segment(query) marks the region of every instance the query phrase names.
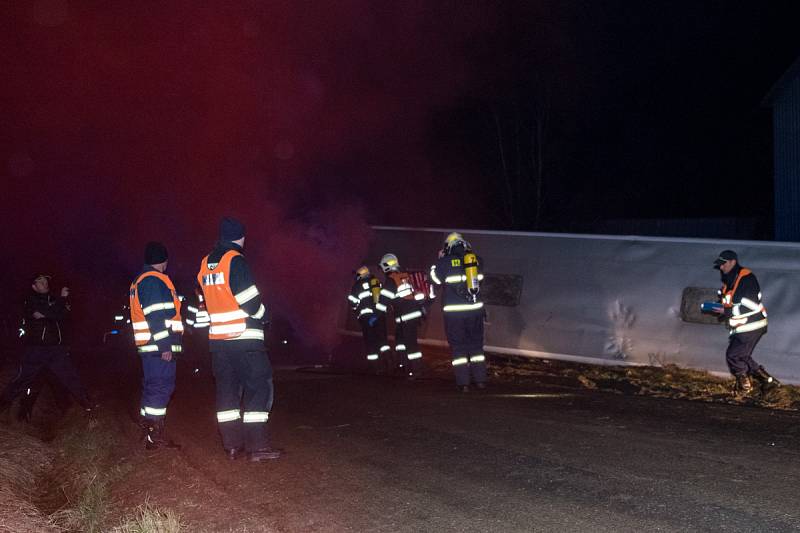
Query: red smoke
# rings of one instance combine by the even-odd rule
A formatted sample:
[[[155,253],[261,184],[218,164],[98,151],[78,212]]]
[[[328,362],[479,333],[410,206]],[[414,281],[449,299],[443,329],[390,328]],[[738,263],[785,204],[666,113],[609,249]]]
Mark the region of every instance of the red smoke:
[[[248,250],[255,272],[275,312],[289,317],[311,343],[331,344],[334,334],[332,321],[343,304],[352,271],[365,257],[371,224],[403,219],[409,225],[429,223],[446,202],[446,186],[430,172],[421,142],[429,112],[453,98],[470,72],[464,53],[471,37],[492,19],[482,8],[460,6],[456,15],[426,1],[384,4],[360,0],[332,3],[268,2],[197,3],[81,2],[40,0],[4,5],[0,54],[4,79],[2,94],[4,130],[0,151],[5,184],[1,218],[9,275],[2,280],[4,300],[18,293],[31,271],[51,270],[80,289],[75,296],[86,299],[86,313],[124,297],[127,284],[139,268],[144,242],[161,239],[169,248],[172,273],[187,292],[200,259],[215,242],[218,219],[227,213],[241,218],[248,228]],[[408,190],[422,190],[411,203]]]

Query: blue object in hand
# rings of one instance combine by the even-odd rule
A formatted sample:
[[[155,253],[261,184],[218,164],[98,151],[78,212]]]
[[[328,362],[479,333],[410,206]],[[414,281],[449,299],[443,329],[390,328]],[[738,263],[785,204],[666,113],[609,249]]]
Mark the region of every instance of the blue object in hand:
[[[702,312],[707,313],[711,313],[720,314],[724,313],[724,307],[721,303],[715,302],[703,302],[700,307]]]
[[[378,319],[378,317],[374,315],[372,316],[370,316],[368,320],[368,324],[370,327],[374,326]]]

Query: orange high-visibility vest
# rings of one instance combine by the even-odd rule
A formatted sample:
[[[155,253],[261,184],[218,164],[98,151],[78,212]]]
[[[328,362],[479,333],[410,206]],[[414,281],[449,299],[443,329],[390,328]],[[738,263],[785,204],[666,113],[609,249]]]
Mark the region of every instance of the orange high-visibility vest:
[[[241,308],[234,295],[230,286],[230,280],[231,262],[234,257],[241,255],[238,251],[230,250],[223,255],[218,263],[211,269],[208,264],[208,256],[203,258],[197,278],[199,285],[202,289],[210,319],[209,339],[219,340],[232,339],[240,336],[246,331],[246,319],[249,315]]]
[[[132,284],[130,288],[130,303],[131,321],[134,332],[134,341],[140,352],[151,351],[157,351],[156,341],[166,337],[171,333],[179,333],[183,331],[183,326],[180,313],[181,304],[173,284],[168,275],[155,271],[148,271],[141,274]],[[164,302],[153,304],[144,309],[139,299],[138,286],[144,278],[151,276],[158,278],[166,285],[172,296],[172,302]],[[166,321],[163,331],[150,332],[146,317],[150,312],[160,310],[174,310],[174,315]]]
[[[745,268],[741,268],[737,276],[731,289],[729,291],[726,284],[724,282],[720,292],[721,296],[721,303],[726,307],[732,307],[732,300],[734,293],[735,293],[742,278],[752,273],[750,269]]]
[[[728,319],[728,325],[731,334],[748,332],[763,328],[767,326],[767,312],[766,308],[761,301],[761,295],[759,292],[756,309],[747,308],[748,310],[744,313],[737,313],[737,308],[733,302],[733,297],[742,279],[746,276],[752,273],[749,269],[742,268],[734,282],[732,288],[728,289],[727,284],[723,283],[722,289],[720,291],[720,296],[723,306],[733,309],[733,313]]]

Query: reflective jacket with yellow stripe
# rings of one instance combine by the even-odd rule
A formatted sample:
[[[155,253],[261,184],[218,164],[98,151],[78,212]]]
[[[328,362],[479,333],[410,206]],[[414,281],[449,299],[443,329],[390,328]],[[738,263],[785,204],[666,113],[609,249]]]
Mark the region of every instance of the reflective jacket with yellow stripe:
[[[463,247],[458,247],[453,253],[445,255],[437,260],[435,264],[431,266],[429,277],[433,283],[442,287],[441,297],[444,313],[484,312],[480,294],[478,293],[474,302],[467,289],[467,281],[464,263],[464,251]],[[478,257],[478,280],[483,281],[483,259]]]
[[[135,343],[140,354],[148,353],[160,357],[162,353],[170,351],[176,353],[181,351],[181,334],[183,330],[180,313],[181,305],[173,284],[169,277],[148,265],[132,284],[129,291],[131,319]]]

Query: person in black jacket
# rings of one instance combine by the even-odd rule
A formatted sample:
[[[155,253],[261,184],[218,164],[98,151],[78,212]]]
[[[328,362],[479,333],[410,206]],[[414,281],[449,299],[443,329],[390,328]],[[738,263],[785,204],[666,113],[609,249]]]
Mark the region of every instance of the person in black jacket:
[[[714,262],[714,267],[720,271],[722,286],[719,293],[723,316],[729,329],[729,343],[726,353],[726,361],[731,373],[736,379],[735,391],[739,394],[749,394],[752,390],[751,376],[759,382],[763,393],[781,385],[779,381],[770,374],[752,358],[753,350],[760,339],[767,331],[767,314],[762,302],[760,286],[755,275],[752,271],[741,266],[738,261],[738,255],[733,250],[724,250]]]
[[[211,252],[202,260],[198,278],[210,319],[208,332],[213,371],[216,384],[216,396],[217,420],[226,456],[233,461],[246,452],[248,461],[258,462],[280,458],[281,451],[271,446],[267,423],[273,403],[273,371],[266,351],[264,330],[267,319],[266,309],[244,256],[245,229],[242,223],[232,217],[224,217],[220,224],[220,239]]]
[[[8,408],[17,396],[24,391],[28,390],[43,371],[48,370],[69,392],[88,413],[94,407],[70,358],[64,324],[70,312],[69,291],[67,287],[62,287],[59,297],[54,297],[50,294],[49,275],[37,274],[32,281],[32,292],[25,300],[23,325],[21,329],[25,345],[25,350],[18,374],[0,394],[0,410]]]

